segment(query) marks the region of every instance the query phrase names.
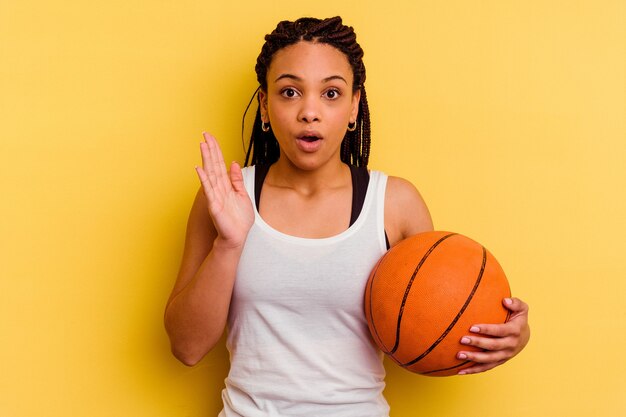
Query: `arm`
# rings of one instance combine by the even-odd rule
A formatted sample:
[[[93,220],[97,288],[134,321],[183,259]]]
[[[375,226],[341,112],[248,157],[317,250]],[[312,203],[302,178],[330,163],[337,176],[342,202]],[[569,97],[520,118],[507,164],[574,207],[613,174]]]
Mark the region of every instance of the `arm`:
[[[475,365],[460,371],[460,374],[471,374],[486,371],[504,363],[519,353],[526,345],[530,337],[530,329],[528,323],[528,306],[521,300],[513,298],[503,300],[504,306],[511,311],[508,321],[503,324],[475,324],[470,330],[470,334],[462,338],[461,343],[470,346],[474,346],[484,350],[480,352],[470,351],[462,351],[457,354],[458,359],[474,361]],[[392,247],[401,240],[418,233],[433,230],[431,218],[425,203],[413,185],[408,181],[395,177],[389,177],[385,202],[385,227]]]
[[[165,313],[165,325],[174,355],[186,365],[194,365],[215,346],[222,334],[226,323],[238,262],[249,230],[254,220],[254,214],[250,200],[244,188],[241,170],[236,163],[231,166],[230,176],[226,171],[218,145],[212,136],[205,134],[205,142],[201,144],[203,168],[195,168],[202,183],[202,191],[197,193],[189,218],[184,253],[177,279],[168,301]]]

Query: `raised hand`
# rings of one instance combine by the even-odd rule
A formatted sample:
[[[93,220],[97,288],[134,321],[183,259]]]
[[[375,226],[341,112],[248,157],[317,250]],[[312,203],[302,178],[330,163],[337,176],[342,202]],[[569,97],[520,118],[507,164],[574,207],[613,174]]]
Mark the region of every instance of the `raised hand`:
[[[475,365],[462,370],[458,374],[472,374],[486,371],[504,363],[519,353],[526,345],[530,337],[530,330],[528,324],[528,305],[518,298],[507,298],[503,300],[503,304],[511,313],[506,323],[502,324],[476,324],[469,330],[474,334],[466,336],[461,339],[462,344],[474,346],[484,350],[480,352],[464,351],[459,352],[457,356],[460,359],[474,361]]]
[[[254,222],[254,209],[244,186],[241,168],[235,161],[230,166],[230,176],[226,170],[221,150],[216,140],[211,134],[203,132],[204,140],[200,145],[203,167],[196,167],[196,171],[201,182],[207,201],[208,210],[218,234],[217,239],[221,239],[221,243],[227,246],[234,247],[242,246],[245,241],[247,234]]]

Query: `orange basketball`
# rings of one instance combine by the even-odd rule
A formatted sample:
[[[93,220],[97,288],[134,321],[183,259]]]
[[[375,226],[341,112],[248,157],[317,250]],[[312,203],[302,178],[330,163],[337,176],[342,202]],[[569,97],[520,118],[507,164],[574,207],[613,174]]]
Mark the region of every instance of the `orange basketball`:
[[[461,369],[471,366],[471,362],[457,359],[456,354],[461,350],[471,351],[479,349],[460,344],[461,337],[469,334],[470,327],[475,324],[502,323],[506,321],[509,313],[502,304],[502,299],[510,296],[509,284],[503,270],[491,253],[478,243],[460,234],[438,231],[418,234],[402,241],[388,251],[379,261],[372,272],[367,283],[365,295],[365,313],[372,336],[382,351],[398,364],[411,372],[432,376],[454,375]]]

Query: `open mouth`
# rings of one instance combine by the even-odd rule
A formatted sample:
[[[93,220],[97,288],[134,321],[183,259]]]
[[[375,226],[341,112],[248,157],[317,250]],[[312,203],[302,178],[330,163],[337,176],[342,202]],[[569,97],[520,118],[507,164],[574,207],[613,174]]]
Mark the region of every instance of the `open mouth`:
[[[310,153],[314,152],[320,149],[322,145],[323,138],[319,132],[314,130],[304,130],[298,133],[296,142],[299,149],[305,152]]]
[[[300,139],[306,142],[314,142],[321,139],[320,137],[312,135],[308,135],[306,136],[302,136],[298,139]]]

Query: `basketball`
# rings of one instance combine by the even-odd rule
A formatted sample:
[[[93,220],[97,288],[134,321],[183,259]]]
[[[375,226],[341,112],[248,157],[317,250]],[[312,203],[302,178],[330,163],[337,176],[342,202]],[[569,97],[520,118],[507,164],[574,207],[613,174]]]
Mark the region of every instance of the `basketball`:
[[[368,280],[365,292],[365,314],[372,337],[381,350],[396,363],[409,371],[430,376],[446,376],[455,374],[462,369],[472,366],[473,362],[460,360],[456,356],[460,350],[475,351],[480,349],[459,343],[462,337],[469,334],[470,327],[475,324],[503,323],[507,320],[509,312],[502,304],[503,298],[510,297],[510,289],[505,273],[493,255],[480,244],[463,235],[449,232],[436,231],[417,234],[402,241],[388,251],[375,266]]]

